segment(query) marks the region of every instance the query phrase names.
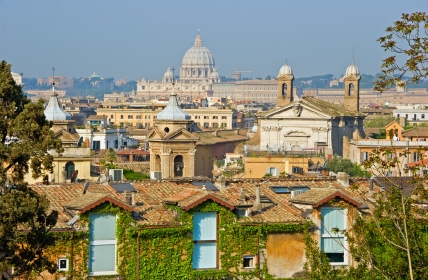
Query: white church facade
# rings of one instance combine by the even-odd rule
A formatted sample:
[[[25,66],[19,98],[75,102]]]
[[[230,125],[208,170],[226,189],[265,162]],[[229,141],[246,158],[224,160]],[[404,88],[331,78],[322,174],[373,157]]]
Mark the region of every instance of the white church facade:
[[[258,127],[260,135],[260,149],[279,152],[318,150],[323,151],[327,154],[337,154],[341,156],[346,156],[349,151],[349,143],[351,139],[362,139],[365,137],[363,127],[363,123],[364,115],[358,111],[359,91],[359,83],[360,75],[357,67],[353,64],[348,67],[345,76],[345,95],[346,93],[344,106],[332,104],[313,97],[305,97],[299,98],[293,95],[293,82],[294,78],[293,73],[289,65],[285,64],[279,71],[278,80],[278,107],[258,114]]]

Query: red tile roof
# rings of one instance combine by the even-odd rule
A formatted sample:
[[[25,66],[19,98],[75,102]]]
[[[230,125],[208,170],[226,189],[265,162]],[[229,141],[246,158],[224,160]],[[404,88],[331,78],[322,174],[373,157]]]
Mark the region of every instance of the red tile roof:
[[[180,226],[173,209],[164,205],[173,203],[187,211],[207,200],[212,200],[230,209],[237,207],[252,207],[255,201],[256,191],[256,185],[260,186],[261,195],[267,197],[270,201],[262,203],[261,211],[252,211],[250,216],[237,219],[242,223],[301,223],[305,220],[301,217],[302,211],[293,206],[290,193],[275,193],[270,186],[280,186],[291,187],[306,186],[312,190],[333,188],[339,193],[326,195],[318,200],[318,204],[334,195],[343,196],[356,206],[359,202],[347,188],[343,188],[336,180],[321,178],[291,178],[266,181],[258,180],[247,181],[243,180],[229,182],[227,186],[215,184],[220,191],[203,190],[199,187],[193,186],[190,181],[176,181],[168,180],[158,181],[146,180],[138,182],[132,184],[136,191],[134,195],[135,205],[131,207],[124,203],[123,193],[117,193],[109,184],[90,184],[86,194],[83,194],[83,185],[79,183],[55,185],[34,185],[30,187],[38,193],[46,196],[50,203],[50,209],[58,211],[59,215],[58,222],[55,229],[60,230],[72,230],[68,223],[74,215],[88,211],[104,202],[108,202],[138,214],[137,223],[142,226]],[[367,179],[358,182],[363,186],[369,185]],[[241,188],[246,199],[242,200]]]

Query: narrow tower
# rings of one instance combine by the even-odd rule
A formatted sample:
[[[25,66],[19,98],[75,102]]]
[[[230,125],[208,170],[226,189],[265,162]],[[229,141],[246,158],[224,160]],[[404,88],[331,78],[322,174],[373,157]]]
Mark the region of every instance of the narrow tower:
[[[287,105],[294,101],[293,92],[293,82],[294,78],[292,70],[290,66],[285,63],[280,69],[277,77],[278,83],[278,101],[277,105],[278,107],[282,107]]]
[[[349,110],[355,111],[359,111],[359,88],[360,74],[358,68],[354,65],[353,61],[352,63],[347,69],[345,74],[344,83],[345,90],[344,103],[344,107]]]

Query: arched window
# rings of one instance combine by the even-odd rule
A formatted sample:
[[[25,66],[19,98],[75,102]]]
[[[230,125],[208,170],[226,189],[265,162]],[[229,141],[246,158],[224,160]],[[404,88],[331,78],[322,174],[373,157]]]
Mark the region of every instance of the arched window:
[[[349,86],[349,91],[348,95],[350,96],[354,94],[354,87],[353,83],[350,83]]]
[[[282,87],[282,96],[286,97],[287,95],[287,84],[284,83]]]
[[[174,177],[182,177],[183,175],[184,164],[183,161],[183,156],[179,155],[177,155],[174,159]]]
[[[67,174],[66,180],[67,179],[71,179],[72,175],[75,170],[75,164],[73,162],[69,161],[70,162],[67,162],[65,166],[65,170]]]
[[[425,114],[422,114],[421,117],[421,119],[424,119],[425,118]]]

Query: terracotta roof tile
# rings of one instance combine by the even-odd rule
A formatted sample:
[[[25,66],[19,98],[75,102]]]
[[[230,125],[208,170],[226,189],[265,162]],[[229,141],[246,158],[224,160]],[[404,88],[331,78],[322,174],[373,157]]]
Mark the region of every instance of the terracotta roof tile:
[[[159,181],[146,180],[138,182],[132,184],[136,191],[134,198],[136,203],[132,208],[133,212],[138,214],[135,221],[141,226],[179,226],[175,212],[164,205],[166,204],[175,203],[180,207],[187,210],[207,200],[213,200],[231,209],[235,207],[253,207],[256,193],[256,184],[260,186],[261,195],[267,197],[271,202],[263,202],[261,211],[252,211],[252,216],[239,218],[239,222],[244,223],[299,223],[304,221],[301,215],[301,210],[297,209],[291,202],[311,196],[310,202],[315,203],[337,192],[344,196],[348,196],[356,200],[349,191],[341,186],[337,181],[331,179],[317,178],[289,178],[291,179],[264,181],[260,180],[228,182],[227,186],[217,185],[220,191],[205,191],[184,180],[178,181],[167,180]],[[46,196],[50,202],[50,209],[59,211],[59,219],[55,229],[72,229],[66,223],[79,211],[89,205],[93,205],[94,201],[101,201],[108,198],[117,203],[124,203],[123,194],[117,192],[107,184],[90,184],[87,193],[83,195],[83,184],[63,184],[61,185],[35,185],[29,186],[38,193]],[[270,186],[283,186],[288,187],[307,186],[311,190],[292,199],[289,193],[275,193]],[[240,200],[241,187],[245,195],[245,201]],[[358,183],[364,186],[368,184],[367,180]],[[316,190],[317,196],[312,193]],[[309,201],[308,197],[305,201]]]

